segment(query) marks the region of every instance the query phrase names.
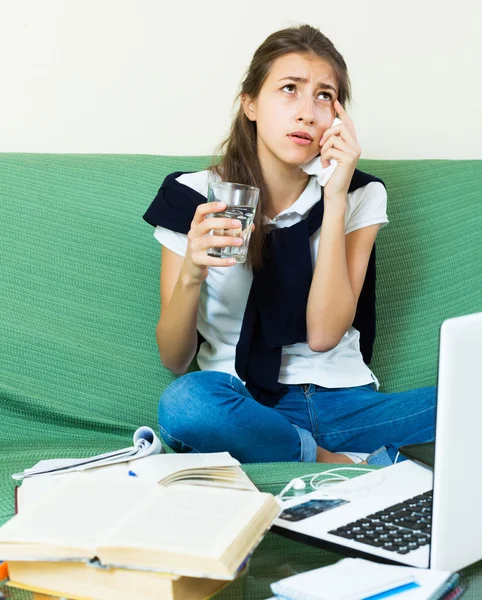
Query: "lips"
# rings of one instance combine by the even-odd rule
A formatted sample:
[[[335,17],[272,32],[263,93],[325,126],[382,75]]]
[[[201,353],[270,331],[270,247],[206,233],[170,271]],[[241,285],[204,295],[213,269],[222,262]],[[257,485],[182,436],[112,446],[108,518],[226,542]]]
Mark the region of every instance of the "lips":
[[[313,141],[313,137],[308,133],[303,131],[296,131],[289,134],[287,135],[291,137],[308,140],[309,141]]]

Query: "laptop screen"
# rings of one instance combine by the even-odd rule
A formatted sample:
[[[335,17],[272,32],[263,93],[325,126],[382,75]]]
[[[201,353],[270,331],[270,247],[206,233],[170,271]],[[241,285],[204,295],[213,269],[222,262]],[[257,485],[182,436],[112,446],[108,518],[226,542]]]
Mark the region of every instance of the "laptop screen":
[[[420,463],[433,469],[434,465],[435,449],[435,442],[426,442],[428,443],[413,444],[407,445],[399,448],[400,453],[406,457],[416,462]]]

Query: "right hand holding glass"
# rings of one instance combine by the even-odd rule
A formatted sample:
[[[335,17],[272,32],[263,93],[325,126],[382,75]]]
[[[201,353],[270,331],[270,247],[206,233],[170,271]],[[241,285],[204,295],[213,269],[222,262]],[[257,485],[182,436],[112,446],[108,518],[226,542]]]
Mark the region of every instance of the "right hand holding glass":
[[[188,245],[183,267],[184,274],[190,283],[200,284],[207,278],[209,266],[222,267],[233,266],[237,261],[233,258],[218,258],[207,255],[208,249],[214,247],[241,246],[244,240],[239,235],[240,221],[236,219],[217,217],[209,217],[210,214],[224,211],[227,207],[226,203],[218,202],[201,203],[197,208],[188,235]],[[216,235],[216,230],[224,230],[224,235]],[[214,235],[209,235],[212,230],[214,230]]]

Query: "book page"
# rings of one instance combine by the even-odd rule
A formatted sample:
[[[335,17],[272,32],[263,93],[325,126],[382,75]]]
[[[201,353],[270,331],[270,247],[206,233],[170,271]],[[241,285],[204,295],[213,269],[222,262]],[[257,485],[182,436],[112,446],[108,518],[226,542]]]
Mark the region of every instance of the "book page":
[[[249,494],[243,491],[179,484],[171,487],[160,487],[120,521],[104,540],[104,545],[112,547],[141,547],[147,549],[164,550],[169,553],[177,553],[188,556],[206,556],[219,558],[245,527],[254,519],[271,495],[263,493]],[[102,556],[102,547],[98,552]]]
[[[136,478],[144,482],[156,483],[161,482],[170,484],[185,481],[186,483],[258,491],[256,487],[240,467],[238,461],[230,456],[226,451],[222,453],[196,454],[170,454],[154,455],[125,463],[110,465],[91,469],[77,473],[77,477],[124,480],[129,473],[134,473]],[[52,473],[38,477],[26,478],[18,490],[18,511],[20,512],[38,502],[41,496],[55,486],[57,486],[69,475]]]
[[[240,463],[227,452],[220,453],[192,454],[166,454],[154,455],[118,464],[109,465],[91,469],[85,473],[92,476],[95,476],[100,473],[103,477],[125,477],[129,472],[140,479],[156,483],[160,483],[166,478],[179,472],[181,477],[182,471],[203,468],[216,468],[238,467]]]
[[[199,469],[180,472],[179,477],[176,473],[164,479],[161,484],[165,486],[181,484],[198,485],[203,485],[258,492],[259,490],[240,467],[233,467],[229,468],[209,469]]]
[[[164,479],[176,473],[181,477],[184,470],[190,471],[201,468],[205,469],[225,467],[239,467],[240,463],[227,452],[209,453],[203,454],[199,453],[169,454],[155,455],[134,461],[128,463],[131,470],[140,478],[146,478],[156,482],[162,483]]]
[[[63,481],[41,496],[39,501],[28,507],[0,528],[0,556],[3,542],[33,543],[91,549],[93,555],[98,542],[124,514],[141,502],[143,496],[154,488],[152,484],[144,484],[135,478],[126,477],[121,480],[104,480],[84,477],[80,474],[62,475]]]

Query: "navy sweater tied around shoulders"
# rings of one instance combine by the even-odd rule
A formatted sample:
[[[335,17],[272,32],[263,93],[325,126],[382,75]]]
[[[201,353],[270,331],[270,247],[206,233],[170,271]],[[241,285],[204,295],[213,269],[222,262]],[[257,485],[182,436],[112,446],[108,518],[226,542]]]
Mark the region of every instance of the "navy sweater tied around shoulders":
[[[243,319],[239,340],[236,347],[235,369],[240,379],[246,382],[246,387],[257,401],[267,406],[275,406],[287,386],[278,382],[281,360],[282,346],[307,342],[306,312],[313,271],[309,238],[322,226],[323,212],[323,187],[321,197],[305,219],[289,227],[274,229],[265,234],[263,248],[263,266],[259,269],[253,269],[253,279]],[[175,172],[166,177],[156,196],[143,216],[144,220],[154,226],[160,226],[184,234],[188,234],[197,205],[207,201],[204,195],[175,180],[185,172]],[[376,266],[374,245],[368,264],[366,276],[358,302],[353,326],[360,332],[360,351],[366,364],[370,364],[375,336],[376,323],[375,296]],[[349,193],[374,181],[385,183],[379,178],[355,169],[349,189]]]

